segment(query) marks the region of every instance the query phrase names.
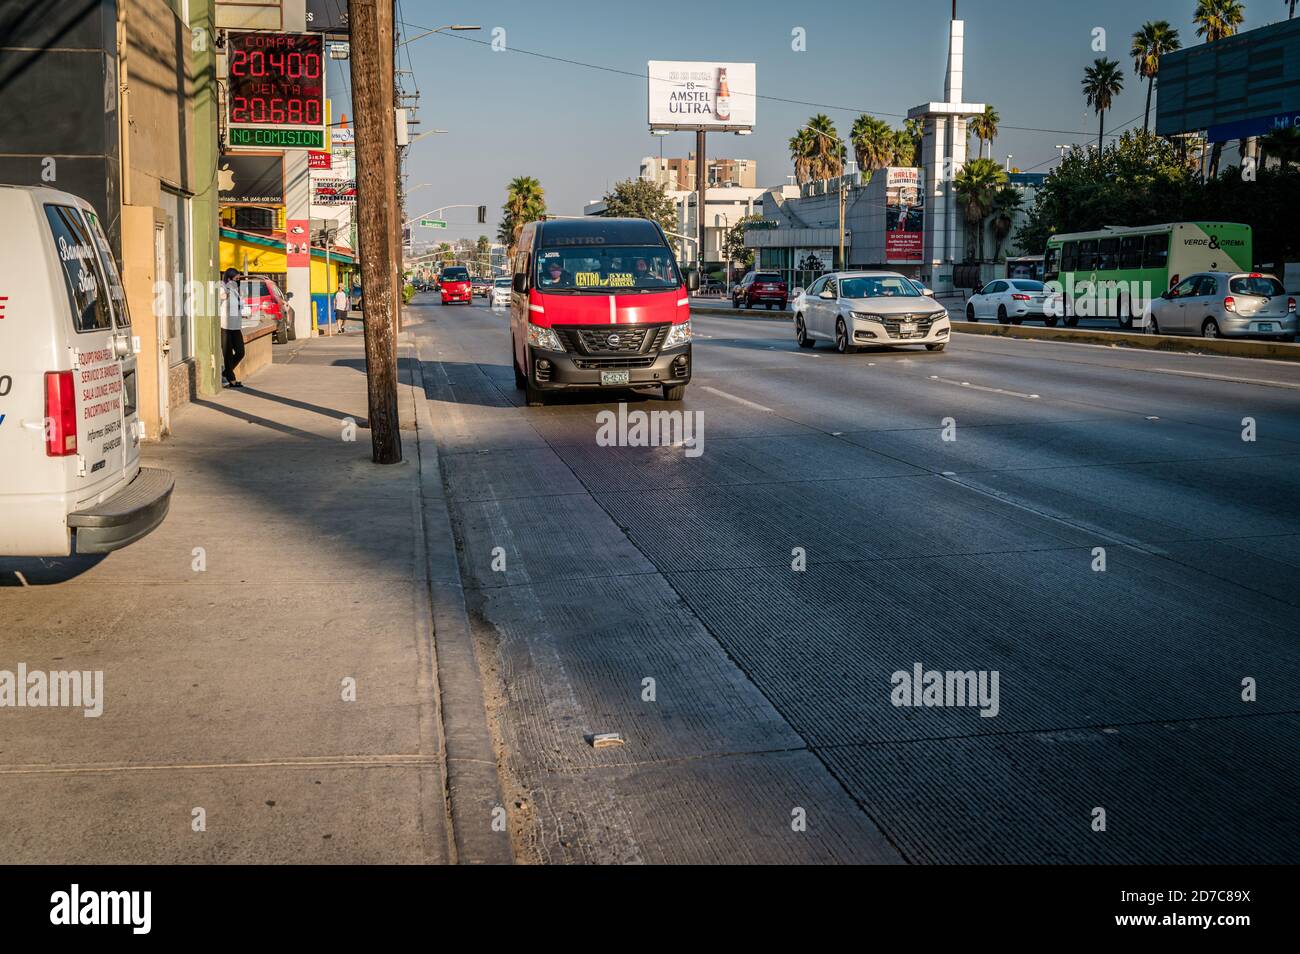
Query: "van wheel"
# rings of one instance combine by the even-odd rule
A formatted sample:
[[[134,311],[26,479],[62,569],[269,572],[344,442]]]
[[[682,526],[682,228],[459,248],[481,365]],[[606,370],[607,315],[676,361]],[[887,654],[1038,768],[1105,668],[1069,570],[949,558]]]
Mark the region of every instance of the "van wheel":
[[[1059,319],[1055,316],[1046,316],[1044,319],[1044,326],[1051,328],[1057,326]]]
[[[517,360],[515,356],[514,341],[512,336],[512,364],[514,372],[515,388],[519,390],[525,390],[527,383],[527,379],[520,370]]]
[[[524,383],[525,396],[527,406],[532,407],[538,407],[545,406],[546,402],[546,395],[544,391],[534,386],[527,378]]]
[[[1010,322],[1005,306],[1000,305],[997,314],[997,319],[1000,324],[1009,324]]]
[[[663,388],[663,396],[666,401],[681,401],[684,397],[686,387],[685,383],[676,385],[665,385]]]
[[[1132,328],[1133,324],[1133,319],[1131,315],[1122,315],[1118,317],[1119,327],[1124,330],[1128,330]]]

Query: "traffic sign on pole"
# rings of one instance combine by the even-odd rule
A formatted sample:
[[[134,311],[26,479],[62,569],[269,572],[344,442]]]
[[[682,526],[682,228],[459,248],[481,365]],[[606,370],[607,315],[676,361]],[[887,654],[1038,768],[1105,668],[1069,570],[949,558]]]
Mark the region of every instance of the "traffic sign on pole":
[[[422,218],[419,222],[421,228],[438,229],[446,229],[448,224],[445,220]]]

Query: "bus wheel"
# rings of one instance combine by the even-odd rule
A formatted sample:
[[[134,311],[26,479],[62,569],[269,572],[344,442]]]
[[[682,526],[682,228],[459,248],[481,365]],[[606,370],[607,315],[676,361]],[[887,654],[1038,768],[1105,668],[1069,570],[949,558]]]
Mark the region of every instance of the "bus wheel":
[[[1133,318],[1131,314],[1127,315],[1122,315],[1118,317],[1119,324],[1122,329],[1127,330],[1131,329],[1133,325]]]
[[[1046,316],[1044,319],[1044,327],[1056,327],[1058,323],[1058,318],[1055,316]]]

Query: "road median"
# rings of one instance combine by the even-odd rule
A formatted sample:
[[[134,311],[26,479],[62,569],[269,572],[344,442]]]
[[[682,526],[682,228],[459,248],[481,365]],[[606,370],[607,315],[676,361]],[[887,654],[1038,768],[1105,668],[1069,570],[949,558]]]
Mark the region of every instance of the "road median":
[[[1156,335],[1139,332],[1119,332],[1096,329],[994,324],[962,321],[951,321],[954,332],[1047,341],[1104,345],[1158,351],[1207,354],[1292,361],[1300,361],[1300,348],[1293,344],[1278,342]]]

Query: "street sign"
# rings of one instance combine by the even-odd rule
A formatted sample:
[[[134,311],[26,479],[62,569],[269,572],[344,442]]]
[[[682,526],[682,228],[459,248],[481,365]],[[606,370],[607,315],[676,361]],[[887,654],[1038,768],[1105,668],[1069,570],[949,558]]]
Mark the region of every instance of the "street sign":
[[[422,218],[419,223],[421,228],[438,229],[447,229],[448,223],[444,220]]]

